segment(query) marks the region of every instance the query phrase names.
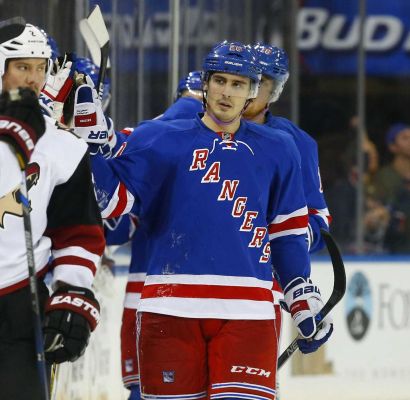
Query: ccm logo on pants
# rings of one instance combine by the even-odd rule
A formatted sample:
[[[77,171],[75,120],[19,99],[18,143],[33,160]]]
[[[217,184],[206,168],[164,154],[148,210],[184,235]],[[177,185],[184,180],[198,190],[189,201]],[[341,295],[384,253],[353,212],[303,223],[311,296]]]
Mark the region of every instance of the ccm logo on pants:
[[[250,367],[242,366],[232,366],[231,371],[229,372],[240,373],[244,373],[254,375],[269,377],[271,373],[271,371],[266,371],[262,369]]]

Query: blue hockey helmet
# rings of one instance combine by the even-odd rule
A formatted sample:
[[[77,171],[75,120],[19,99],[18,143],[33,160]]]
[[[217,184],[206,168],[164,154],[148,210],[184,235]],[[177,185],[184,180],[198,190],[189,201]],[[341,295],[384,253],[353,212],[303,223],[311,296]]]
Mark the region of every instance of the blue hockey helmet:
[[[51,49],[51,59],[54,60],[60,56],[60,51],[57,44],[56,40],[51,36],[49,35],[47,35],[47,42]]]
[[[189,74],[180,80],[177,89],[176,94],[176,98],[177,100],[181,96],[183,92],[187,90],[190,91],[202,91],[202,71],[190,71]]]
[[[270,103],[277,101],[283,90],[285,84],[289,76],[289,63],[287,53],[282,49],[277,47],[258,43],[252,47],[256,51],[258,65],[261,68],[262,74],[275,81],[276,84],[269,102]]]
[[[247,99],[255,98],[257,95],[259,85],[261,77],[261,70],[257,63],[256,53],[253,49],[239,42],[232,42],[224,41],[214,46],[204,60],[203,66],[204,76],[204,81],[208,81],[210,73],[215,72],[223,72],[247,77],[251,79],[251,89]]]
[[[83,57],[77,57],[75,60],[75,70],[81,73],[88,75],[92,80],[95,86],[97,91],[98,91],[97,85],[98,81],[99,67],[93,63],[91,59]],[[104,111],[107,109],[111,96],[111,83],[109,78],[106,74],[103,84],[102,107]]]

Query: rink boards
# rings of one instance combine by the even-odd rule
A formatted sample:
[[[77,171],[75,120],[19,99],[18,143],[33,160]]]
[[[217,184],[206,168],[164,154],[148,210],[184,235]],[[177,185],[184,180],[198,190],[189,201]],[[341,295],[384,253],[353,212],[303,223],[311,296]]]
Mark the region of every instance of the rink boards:
[[[376,260],[364,258],[360,260],[346,259],[347,291],[345,297],[332,313],[335,329],[330,343],[312,355],[304,356],[296,353],[279,372],[279,383],[280,398],[287,400],[313,399],[334,400],[410,400],[410,258]],[[120,368],[119,332],[121,320],[123,296],[126,278],[127,253],[116,257],[117,267],[115,277],[103,271],[97,279],[98,297],[102,304],[102,321],[93,336],[85,356],[75,363],[62,366],[59,373],[56,396],[57,400],[126,400],[126,393],[122,387]],[[321,288],[323,298],[328,299],[333,283],[332,269],[328,261],[314,261],[312,265],[312,276]],[[290,316],[284,315],[282,348],[288,345],[295,336]]]

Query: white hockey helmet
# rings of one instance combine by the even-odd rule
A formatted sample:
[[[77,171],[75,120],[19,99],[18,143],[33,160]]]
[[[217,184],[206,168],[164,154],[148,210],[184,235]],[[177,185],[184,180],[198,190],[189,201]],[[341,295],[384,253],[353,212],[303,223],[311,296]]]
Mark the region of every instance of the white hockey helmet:
[[[48,71],[50,70],[51,50],[50,46],[48,45],[46,36],[40,31],[40,29],[30,24],[8,24],[0,28],[0,78],[1,78],[5,72],[7,59],[23,58],[43,58],[48,59]],[[0,92],[2,88],[2,81],[0,80]]]

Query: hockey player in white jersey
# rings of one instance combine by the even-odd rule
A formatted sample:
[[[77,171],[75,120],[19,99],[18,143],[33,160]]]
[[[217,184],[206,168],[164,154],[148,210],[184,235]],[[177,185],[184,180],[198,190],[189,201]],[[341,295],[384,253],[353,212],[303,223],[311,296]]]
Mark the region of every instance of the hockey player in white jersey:
[[[262,396],[266,399],[275,399],[277,340],[274,323],[271,264],[273,262],[285,287],[285,298],[301,336],[310,338],[316,331],[315,313],[322,305],[319,289],[308,281],[310,270],[308,251],[305,240],[308,218],[302,183],[299,154],[291,138],[279,130],[273,136],[271,129],[241,120],[241,115],[252,99],[256,97],[260,74],[253,51],[242,44],[224,42],[214,47],[204,62],[205,114],[194,119],[168,122],[152,121],[142,124],[137,135],[131,135],[121,153],[109,161],[97,154],[92,159],[95,183],[99,191],[105,193],[107,200],[102,209],[103,217],[115,217],[133,210],[139,215],[140,227],[147,236],[147,277],[140,300],[138,348],[142,398],[204,399],[208,398],[251,399]]]
[[[57,127],[55,121],[44,116],[45,132],[36,145],[26,168],[27,183],[30,202],[33,244],[38,283],[41,310],[44,317],[43,328],[46,359],[49,363],[56,362],[73,361],[83,354],[91,332],[96,327],[99,317],[99,305],[92,292],[91,285],[104,245],[104,240],[100,217],[93,190],[86,144],[70,132]],[[0,376],[1,398],[17,400],[28,399],[42,399],[41,384],[37,374],[33,321],[31,306],[23,223],[18,187],[14,187],[9,194],[2,198],[0,237]],[[51,52],[45,37],[39,29],[29,24],[9,24],[0,28],[0,69],[2,92],[10,91],[19,87],[31,89],[38,96],[45,82]],[[48,270],[52,272],[51,297],[42,279]],[[14,114],[15,120],[24,121],[24,115]]]
[[[0,95],[0,198],[12,192],[20,183],[22,179],[22,175],[21,171],[25,169],[38,140],[44,133],[45,127],[44,120],[40,111],[37,98],[34,92],[28,89],[17,89],[10,92],[5,92]],[[21,129],[23,123],[25,128]]]

